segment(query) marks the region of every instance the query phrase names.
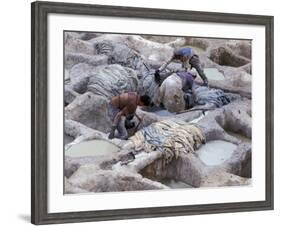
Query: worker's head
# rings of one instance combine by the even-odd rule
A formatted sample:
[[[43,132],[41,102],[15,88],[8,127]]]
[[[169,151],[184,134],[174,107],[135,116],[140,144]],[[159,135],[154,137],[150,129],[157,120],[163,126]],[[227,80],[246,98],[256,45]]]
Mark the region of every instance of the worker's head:
[[[175,50],[174,53],[174,57],[176,60],[180,60],[183,63],[187,62],[193,54],[192,49],[188,47],[183,47],[185,48],[180,48]]]
[[[174,55],[174,59],[181,61],[183,63],[187,62],[189,59],[189,57],[188,56]]]
[[[190,58],[189,56],[182,56],[180,59],[181,62],[183,63],[187,62]]]
[[[151,102],[151,98],[147,95],[144,95],[140,96],[138,104],[140,106],[150,106]]]

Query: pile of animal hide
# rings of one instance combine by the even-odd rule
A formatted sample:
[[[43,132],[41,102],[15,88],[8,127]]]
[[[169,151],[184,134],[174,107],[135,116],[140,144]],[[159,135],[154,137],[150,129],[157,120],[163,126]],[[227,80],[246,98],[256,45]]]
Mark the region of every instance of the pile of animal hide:
[[[225,93],[225,92],[219,89],[213,89],[204,86],[194,85],[193,89],[193,93],[195,97],[195,102],[200,105],[211,104],[215,105],[217,107],[221,107],[240,97],[240,95],[236,94]]]
[[[108,56],[108,63],[111,64],[119,64],[125,67],[128,67],[136,70],[140,68],[143,64],[141,56],[135,51],[129,48],[126,44],[122,43],[112,43],[104,41],[104,42],[97,43],[96,46],[98,54],[104,54]]]
[[[205,143],[205,138],[201,130],[197,126],[178,120],[162,120],[164,121],[154,123],[147,127],[146,127],[139,131],[133,136],[129,139],[134,143],[136,149],[138,150],[142,149],[147,152],[156,151],[160,151],[164,154],[165,162],[167,165],[175,156],[176,160],[180,152],[188,153],[197,150],[202,143]]]
[[[112,64],[114,65],[103,66],[96,68],[89,80],[88,86],[88,90],[97,95],[100,95],[108,99],[112,97],[120,94],[124,92],[132,91],[136,91],[137,89],[138,80],[135,71],[129,68],[123,67],[117,64]]]

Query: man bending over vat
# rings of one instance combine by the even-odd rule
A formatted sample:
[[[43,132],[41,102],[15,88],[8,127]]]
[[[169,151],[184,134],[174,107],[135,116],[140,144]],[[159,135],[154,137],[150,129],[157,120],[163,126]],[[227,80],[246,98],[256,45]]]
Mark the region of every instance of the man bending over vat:
[[[140,96],[135,92],[128,92],[112,97],[112,98],[109,104],[108,111],[110,117],[113,122],[113,124],[111,128],[111,131],[108,138],[111,139],[116,138],[114,137],[121,139],[128,139],[128,133],[125,124],[130,124],[130,119],[131,119],[136,115],[140,121],[141,119],[135,114],[136,112],[137,106],[149,106],[151,102],[151,100],[149,96],[148,95],[144,95]],[[115,130],[117,130],[117,135],[115,135]]]

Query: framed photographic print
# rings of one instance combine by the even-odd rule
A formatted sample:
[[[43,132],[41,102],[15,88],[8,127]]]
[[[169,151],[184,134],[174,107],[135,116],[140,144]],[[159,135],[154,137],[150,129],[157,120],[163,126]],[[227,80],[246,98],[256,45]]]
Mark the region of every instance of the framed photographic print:
[[[246,211],[273,210],[273,17],[269,16],[203,12],[48,2],[33,2],[32,7],[32,208],[32,224],[44,224],[171,216]]]

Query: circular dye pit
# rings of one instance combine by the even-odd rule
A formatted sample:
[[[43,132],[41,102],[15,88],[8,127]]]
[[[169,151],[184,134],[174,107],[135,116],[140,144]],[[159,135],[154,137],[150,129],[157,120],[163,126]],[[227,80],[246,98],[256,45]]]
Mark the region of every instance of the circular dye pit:
[[[224,75],[215,68],[205,68],[204,71],[206,75],[209,80],[223,80],[225,79]]]
[[[64,153],[68,156],[75,157],[94,156],[99,156],[110,155],[118,152],[119,148],[115,145],[105,140],[90,140],[92,141],[87,141],[73,145]]]
[[[220,140],[216,140],[208,142],[204,145],[201,146],[196,152],[199,158],[200,158],[202,162],[209,166],[213,166],[222,164],[225,161],[229,159],[234,151],[237,147],[237,145],[233,144],[232,143]]]

